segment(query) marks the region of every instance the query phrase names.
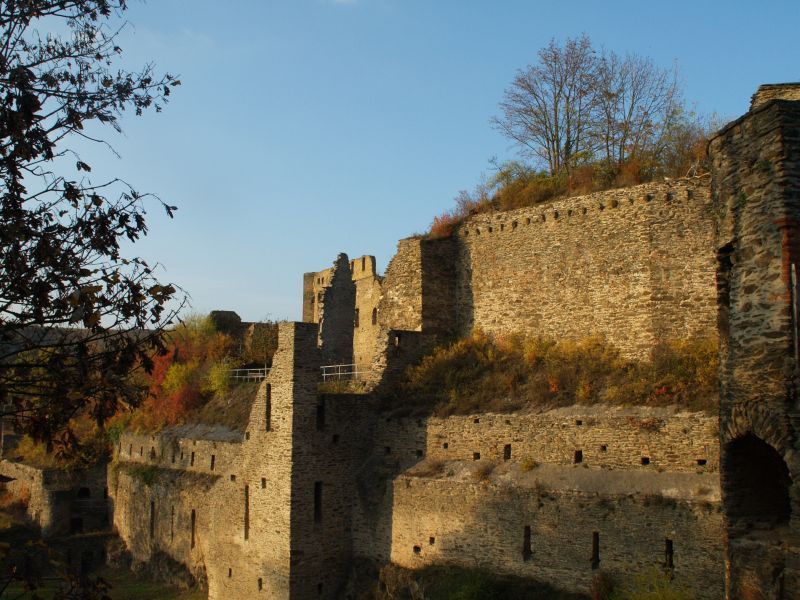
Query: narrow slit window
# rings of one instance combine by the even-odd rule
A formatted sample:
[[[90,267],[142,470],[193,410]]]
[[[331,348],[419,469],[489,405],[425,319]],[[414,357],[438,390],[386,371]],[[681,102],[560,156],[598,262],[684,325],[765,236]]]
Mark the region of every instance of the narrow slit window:
[[[271,384],[267,383],[266,388],[265,411],[265,430],[270,432],[271,428]]]
[[[258,578],[257,583],[259,592],[263,590],[263,580],[262,578]]]
[[[325,396],[320,396],[317,402],[316,411],[316,430],[322,432],[325,428]]]
[[[250,524],[249,511],[249,486],[245,485],[244,488],[244,539],[247,540],[249,539],[249,528]]]
[[[529,561],[532,555],[531,544],[531,527],[528,525],[524,526],[523,541],[523,561]]]
[[[593,569],[598,569],[600,564],[600,543],[599,532],[592,532],[592,544],[591,567]]]
[[[195,458],[195,452],[193,452],[191,453],[190,462],[190,466],[194,466]]]
[[[150,525],[149,530],[150,538],[154,538],[155,528],[155,503],[151,499],[150,504]]]
[[[195,509],[191,509],[191,515],[190,519],[191,523],[190,542],[190,547],[193,548],[195,547],[196,539],[196,513]]]
[[[670,569],[670,570],[674,568],[674,551],[673,540],[666,538],[665,541],[665,568]]]
[[[511,444],[506,444],[504,447],[503,453],[503,457],[504,461],[506,461],[510,460],[512,455],[512,451]]]
[[[174,542],[174,527],[175,509],[173,504],[171,507],[170,529],[170,540]]]
[[[359,315],[360,313],[358,308],[356,308],[354,312],[354,327],[357,328],[359,327]]]
[[[377,323],[377,308],[373,308],[372,311],[372,315],[371,319],[372,325],[376,325]]]
[[[210,465],[210,469],[211,471],[215,470],[215,456],[213,453],[211,456]]]
[[[364,271],[366,270],[366,257],[362,257],[361,260],[361,270]]]
[[[583,455],[582,450],[575,450],[574,455],[574,464],[578,464],[583,462]]]
[[[266,488],[266,478],[261,478],[261,488],[264,489]]]
[[[322,519],[322,482],[318,481],[314,483],[314,523],[321,523]]]

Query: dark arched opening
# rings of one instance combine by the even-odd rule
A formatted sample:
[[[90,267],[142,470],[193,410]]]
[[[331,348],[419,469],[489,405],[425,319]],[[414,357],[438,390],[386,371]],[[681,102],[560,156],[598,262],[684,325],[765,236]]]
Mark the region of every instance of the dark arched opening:
[[[723,459],[723,475],[722,480],[725,493],[725,512],[732,525],[745,525],[755,527],[772,527],[789,521],[791,511],[789,493],[791,481],[787,465],[777,451],[771,446],[751,433],[734,440],[727,445]]]

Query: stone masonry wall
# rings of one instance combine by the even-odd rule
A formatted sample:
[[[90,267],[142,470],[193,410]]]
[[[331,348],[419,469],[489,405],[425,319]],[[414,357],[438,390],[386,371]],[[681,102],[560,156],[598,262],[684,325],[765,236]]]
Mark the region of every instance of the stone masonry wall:
[[[570,465],[576,463],[576,453],[580,451],[579,462],[589,466],[632,471],[717,472],[719,462],[718,417],[699,413],[677,412],[669,409],[604,407],[600,408],[576,406],[537,414],[497,414],[489,413],[441,418],[388,418],[380,421],[375,432],[375,450],[394,457],[407,467],[425,457],[432,460],[474,460],[476,453],[484,460]]]
[[[720,534],[723,525],[718,502],[701,502],[637,494],[549,489],[538,481],[535,471],[521,476],[529,482],[510,485],[502,477],[464,478],[443,475],[437,478],[401,476],[393,484],[392,562],[408,568],[418,568],[432,564],[448,564],[537,579],[567,590],[588,593],[593,576],[600,570],[628,580],[635,574],[652,569],[671,571],[676,583],[689,589],[693,598],[718,600],[723,592],[724,575]],[[597,562],[593,563],[593,535],[597,537]],[[672,569],[668,567],[667,545],[672,549]]]
[[[715,269],[714,216],[706,177],[654,183],[561,200],[544,205],[512,211],[471,216],[458,230],[457,305],[460,334],[467,334],[475,327],[494,333],[524,332],[558,338],[576,338],[600,333],[630,356],[646,356],[651,347],[662,339],[715,336]]]
[[[798,403],[798,286],[792,286],[792,268],[797,273],[800,255],[800,102],[766,99],[745,116],[728,125],[709,144],[714,171],[714,191],[719,212],[718,266],[720,343],[720,411],[722,455],[721,474],[727,523],[729,584],[728,597],[793,598],[800,585],[800,456],[797,451],[800,428],[800,407]]]

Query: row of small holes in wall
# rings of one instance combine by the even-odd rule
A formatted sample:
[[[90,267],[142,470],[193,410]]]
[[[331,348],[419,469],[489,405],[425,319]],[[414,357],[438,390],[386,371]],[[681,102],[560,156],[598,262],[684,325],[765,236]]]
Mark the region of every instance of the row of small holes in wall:
[[[261,478],[261,488],[265,490],[267,482],[266,478]],[[235,474],[230,474],[230,481],[232,482],[236,482],[237,478]]]
[[[578,464],[583,462],[583,454],[582,450],[575,450],[574,455],[574,463]],[[649,456],[641,456],[640,461],[641,465],[645,466],[649,465],[651,461]],[[705,466],[707,463],[707,459],[695,459],[696,466]],[[607,446],[605,445],[600,445],[600,452],[607,452]]]
[[[539,217],[527,217],[524,224],[529,225],[538,222],[547,222],[547,217],[546,213],[541,213]],[[618,208],[620,204],[619,200],[613,199],[607,204],[612,208]],[[675,197],[672,192],[668,192],[665,196],[665,202],[670,203]],[[654,198],[654,194],[646,194],[643,199],[646,202],[651,202]],[[519,224],[519,221],[511,221],[510,231],[516,230]],[[556,210],[552,212],[553,220],[558,220],[562,214]],[[572,209],[567,209],[566,213],[567,217],[573,216],[576,212]],[[587,207],[581,207],[580,214],[585,215],[589,212]],[[605,204],[601,203],[597,205],[598,210],[602,211],[606,208]],[[495,227],[491,226],[486,226],[487,233],[493,233]],[[693,195],[692,190],[687,190],[687,198],[691,199]],[[505,223],[499,223],[500,232],[505,230]],[[481,229],[476,227],[475,231],[475,235],[481,235]],[[629,198],[629,204],[633,205],[635,202],[635,198]],[[468,229],[465,229],[463,234],[467,237],[470,233]]]

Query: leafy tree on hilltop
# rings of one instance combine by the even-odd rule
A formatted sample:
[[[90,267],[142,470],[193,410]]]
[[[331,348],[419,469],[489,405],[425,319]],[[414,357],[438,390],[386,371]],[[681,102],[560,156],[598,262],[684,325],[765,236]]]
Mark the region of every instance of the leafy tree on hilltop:
[[[116,44],[126,0],[0,0],[0,256],[0,404],[3,416],[11,416],[20,430],[51,445],[68,446],[75,442],[68,423],[79,413],[88,414],[100,425],[117,410],[119,403],[136,403],[142,395],[129,375],[139,367],[152,368],[152,355],[162,349],[161,331],[184,302],[175,286],[157,281],[152,266],[140,258],[122,256],[121,242],[134,242],[147,233],[145,203],[159,203],[171,217],[176,209],[116,178],[93,178],[92,167],[77,154],[75,141],[105,143],[100,136],[107,126],[120,131],[120,116],[127,110],[139,115],[149,109],[160,111],[178,80],[170,75],[156,75],[151,64],[134,73],[113,67],[122,51]]]

